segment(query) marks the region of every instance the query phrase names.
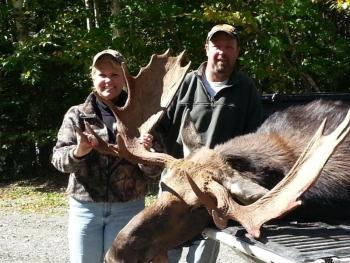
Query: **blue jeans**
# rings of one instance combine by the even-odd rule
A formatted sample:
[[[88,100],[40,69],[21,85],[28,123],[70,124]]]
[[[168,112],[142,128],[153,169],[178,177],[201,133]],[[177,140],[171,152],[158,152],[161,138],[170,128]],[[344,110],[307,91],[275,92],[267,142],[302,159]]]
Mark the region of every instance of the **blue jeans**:
[[[212,263],[216,262],[218,255],[220,247],[220,242],[209,238],[207,239],[199,240],[194,240],[189,247],[186,258],[186,263]],[[181,255],[183,251],[183,248],[179,248],[177,249],[173,249],[168,251],[169,263],[176,263],[180,261]]]
[[[144,208],[144,198],[134,201],[117,203],[91,202],[82,202],[70,197],[69,202],[69,216],[68,235],[70,255],[70,263],[96,263],[103,262],[104,256],[108,249],[109,249],[120,230],[128,223],[130,219]]]
[[[186,260],[187,263],[212,263],[216,262],[219,252],[220,246],[220,242],[209,238],[207,239],[194,239],[188,249]],[[183,247],[178,248],[169,250],[168,253],[168,259],[169,263],[176,263],[180,261],[183,251]],[[159,188],[158,197],[160,196],[162,191],[161,186],[161,179],[159,183]],[[166,168],[162,171],[161,178],[166,174]]]

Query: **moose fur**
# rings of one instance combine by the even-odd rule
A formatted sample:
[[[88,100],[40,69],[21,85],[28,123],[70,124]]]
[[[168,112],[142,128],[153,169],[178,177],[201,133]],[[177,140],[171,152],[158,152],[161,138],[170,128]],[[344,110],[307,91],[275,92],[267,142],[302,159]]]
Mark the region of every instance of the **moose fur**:
[[[197,235],[212,222],[208,213],[192,190],[186,178],[186,173],[191,175],[195,180],[213,180],[225,187],[232,197],[244,204],[248,204],[258,199],[281,180],[292,167],[323,120],[327,118],[325,134],[334,130],[344,118],[349,107],[339,102],[329,102],[320,100],[301,106],[291,107],[285,110],[271,115],[256,132],[231,139],[227,142],[217,146],[212,150],[204,147],[197,149],[184,159],[180,160],[174,160],[167,168],[167,173],[162,179],[162,192],[156,201],[133,218],[129,223],[118,235],[106,256],[106,262],[148,262],[160,255],[164,255],[167,250],[179,245]],[[350,218],[350,138],[346,139],[339,145],[324,167],[318,180],[302,197],[303,204],[290,215],[298,218],[303,219]],[[184,142],[188,139],[184,134]]]

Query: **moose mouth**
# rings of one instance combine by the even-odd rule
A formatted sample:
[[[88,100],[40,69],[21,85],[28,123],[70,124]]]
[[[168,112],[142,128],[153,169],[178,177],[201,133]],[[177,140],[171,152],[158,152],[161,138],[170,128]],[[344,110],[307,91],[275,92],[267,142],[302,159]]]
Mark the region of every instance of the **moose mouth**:
[[[147,207],[133,218],[122,230],[117,236],[106,256],[106,262],[149,262],[158,255],[164,253],[170,249],[181,245],[197,236],[206,227],[210,224],[211,219],[205,207],[194,208],[189,206],[181,200],[172,195],[172,201],[169,202],[169,193],[163,193],[154,204]]]

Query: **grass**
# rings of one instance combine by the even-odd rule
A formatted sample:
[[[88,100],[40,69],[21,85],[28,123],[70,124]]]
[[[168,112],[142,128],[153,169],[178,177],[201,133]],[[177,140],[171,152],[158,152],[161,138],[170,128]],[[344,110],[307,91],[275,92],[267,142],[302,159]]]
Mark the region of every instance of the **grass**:
[[[35,212],[55,214],[59,214],[64,213],[68,206],[67,203],[67,197],[63,188],[50,180],[40,179],[36,178],[34,179],[28,179],[9,183],[0,187],[0,210],[5,211],[10,211],[29,212],[27,213]]]
[[[68,208],[68,199],[65,190],[67,184],[68,176],[62,174],[62,176],[43,178],[37,178],[18,181],[0,185],[0,211],[13,211],[27,213],[37,213],[60,214],[64,214]],[[156,199],[156,194],[151,194],[146,197],[146,205],[148,205]]]
[[[0,209],[3,210],[13,211],[30,212],[55,213],[59,213],[63,212],[63,209],[67,207],[67,200],[66,196],[62,193],[53,192],[51,193],[43,193],[32,187],[23,186],[19,187],[15,186],[10,188],[0,188]]]

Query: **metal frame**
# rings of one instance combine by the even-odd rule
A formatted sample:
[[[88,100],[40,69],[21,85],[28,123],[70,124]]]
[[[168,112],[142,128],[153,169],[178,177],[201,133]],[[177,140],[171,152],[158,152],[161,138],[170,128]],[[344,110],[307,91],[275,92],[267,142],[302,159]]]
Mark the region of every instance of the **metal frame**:
[[[223,230],[207,228],[202,232],[202,236],[216,240],[254,259],[258,262],[291,263],[350,263],[350,221],[333,224],[329,224],[322,222],[283,222],[272,225],[265,225],[262,230],[262,235],[259,239],[255,239],[248,235],[244,229],[240,226],[233,226]]]

